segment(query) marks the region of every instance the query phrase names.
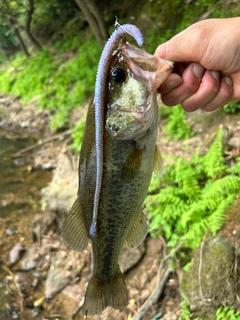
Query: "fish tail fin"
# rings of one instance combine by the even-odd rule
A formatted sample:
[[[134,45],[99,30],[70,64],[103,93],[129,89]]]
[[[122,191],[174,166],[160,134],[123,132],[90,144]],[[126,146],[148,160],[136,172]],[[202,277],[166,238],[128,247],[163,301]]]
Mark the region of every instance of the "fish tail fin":
[[[123,275],[119,267],[118,270],[111,281],[111,282],[103,284],[98,278],[93,275],[88,284],[87,290],[86,291],[85,298],[83,306],[83,315],[91,315],[100,314],[108,305],[115,309],[120,309],[126,307],[128,303],[128,294]]]

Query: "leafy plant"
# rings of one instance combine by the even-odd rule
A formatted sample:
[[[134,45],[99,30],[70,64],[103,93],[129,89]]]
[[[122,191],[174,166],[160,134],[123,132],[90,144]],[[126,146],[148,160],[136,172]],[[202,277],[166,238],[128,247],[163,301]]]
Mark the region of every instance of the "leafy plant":
[[[226,113],[235,113],[240,111],[240,101],[234,101],[236,102],[231,102],[224,106],[223,109]]]
[[[83,137],[85,125],[85,120],[80,120],[75,127],[71,135],[73,139],[72,147],[78,154],[80,151]]]
[[[167,116],[167,123],[164,128],[164,130],[169,136],[169,138],[172,138],[176,140],[189,138],[195,134],[192,130],[190,125],[186,120],[185,112],[184,111],[180,105],[178,105],[172,108],[169,108]],[[165,115],[166,117],[166,112]]]
[[[239,320],[240,318],[240,311],[235,310],[230,306],[225,306],[227,307],[220,306],[216,311],[216,320]],[[180,319],[183,320],[192,320],[190,319],[199,320],[210,320],[210,318],[202,318],[194,317],[193,319],[193,316],[189,308],[189,306],[184,296],[181,305],[181,314]]]
[[[235,311],[232,307],[228,306],[226,307],[219,307],[216,313],[216,320],[236,320],[240,319],[240,311]]]
[[[183,241],[186,248],[195,248],[200,242],[206,230],[209,229],[214,235],[221,228],[225,220],[225,211],[233,202],[236,196],[240,191],[240,163],[238,160],[235,165],[229,168],[226,166],[222,148],[222,142],[223,130],[220,128],[214,141],[208,151],[203,157],[199,157],[197,151],[189,162],[181,158],[177,158],[173,159],[174,163],[166,166],[163,180],[155,176],[153,176],[148,195],[146,199],[146,207],[150,221],[150,232],[153,237],[162,234],[168,241],[168,247],[174,247],[179,243]]]
[[[34,57],[27,59],[22,55],[18,55],[8,65],[8,71],[0,73],[0,92],[17,96],[22,99],[23,104],[27,103],[33,98],[38,97],[37,107],[48,109],[52,111],[51,123],[50,124],[52,130],[56,130],[60,128],[65,128],[70,125],[69,116],[71,110],[81,105],[92,93],[94,89],[96,71],[100,52],[100,48],[94,39],[90,37],[79,46],[79,50],[69,61],[64,61],[65,56],[56,56],[51,52],[45,49]],[[74,46],[76,46],[76,38],[74,38]]]
[[[186,300],[183,297],[183,301],[181,303],[181,313],[180,320],[191,320],[191,311],[190,313],[189,307]]]

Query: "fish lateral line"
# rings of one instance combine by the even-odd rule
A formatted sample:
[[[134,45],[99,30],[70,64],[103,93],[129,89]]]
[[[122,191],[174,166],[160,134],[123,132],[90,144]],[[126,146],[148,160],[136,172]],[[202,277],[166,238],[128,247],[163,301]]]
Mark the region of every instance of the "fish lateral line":
[[[102,52],[99,63],[97,72],[95,90],[94,100],[95,106],[94,110],[95,122],[95,135],[96,157],[96,184],[94,197],[94,201],[92,221],[89,231],[90,236],[94,239],[97,235],[97,218],[100,196],[102,184],[103,166],[103,140],[104,128],[104,104],[106,96],[106,87],[108,72],[111,62],[111,57],[118,44],[122,37],[128,34],[132,36],[140,47],[144,46],[145,42],[144,38],[141,32],[135,25],[129,24],[125,24],[120,26],[116,20],[115,24],[119,25],[117,29],[113,33],[108,40]]]

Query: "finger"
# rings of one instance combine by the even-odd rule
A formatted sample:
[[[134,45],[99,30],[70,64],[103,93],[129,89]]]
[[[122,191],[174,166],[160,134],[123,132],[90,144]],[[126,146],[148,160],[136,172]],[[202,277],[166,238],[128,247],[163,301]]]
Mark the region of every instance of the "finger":
[[[185,111],[191,112],[203,107],[206,105],[218,94],[220,85],[220,72],[216,71],[212,71],[206,70],[202,79],[202,81],[197,91],[191,96],[182,102],[182,106]]]
[[[168,78],[164,81],[158,89],[158,91],[160,94],[164,94],[168,93],[174,89],[182,83],[182,77],[175,73],[171,73]]]
[[[218,94],[207,104],[201,108],[202,110],[206,112],[210,112],[215,110],[225,105],[230,102],[232,97],[233,91],[233,85],[231,77],[227,76],[226,76],[222,78],[221,79],[220,86]]]
[[[168,106],[173,106],[178,104],[185,100],[196,92],[201,82],[204,71],[205,70],[200,64],[196,63],[191,63],[185,70],[182,75],[182,84],[181,84],[174,89],[168,93],[164,94],[162,94],[162,102]]]

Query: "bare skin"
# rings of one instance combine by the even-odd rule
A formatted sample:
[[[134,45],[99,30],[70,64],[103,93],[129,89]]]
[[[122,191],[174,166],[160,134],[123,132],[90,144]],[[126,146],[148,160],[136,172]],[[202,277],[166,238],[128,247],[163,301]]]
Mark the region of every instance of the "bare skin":
[[[156,50],[155,55],[164,59],[170,60],[175,62],[175,66],[174,71],[160,87],[158,90],[161,94],[163,103],[168,106],[172,106],[181,103],[183,109],[189,112],[201,109],[204,111],[213,111],[226,104],[240,99],[240,17],[235,18],[221,19],[211,19],[200,21],[192,25],[166,42],[158,46]]]

